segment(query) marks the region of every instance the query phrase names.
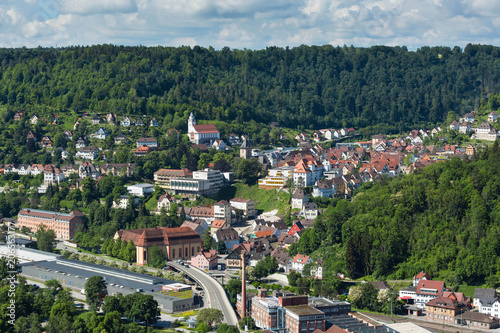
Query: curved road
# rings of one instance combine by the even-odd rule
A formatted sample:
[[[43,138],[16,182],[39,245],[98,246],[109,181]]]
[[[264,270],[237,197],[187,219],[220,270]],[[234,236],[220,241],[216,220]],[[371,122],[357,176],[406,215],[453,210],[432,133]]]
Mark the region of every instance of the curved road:
[[[224,316],[224,322],[230,325],[237,326],[238,322],[236,314],[222,286],[214,279],[204,272],[191,266],[189,268],[171,261],[167,264],[179,271],[181,271],[192,278],[200,284],[206,293],[206,306],[212,308],[218,309],[222,311]]]

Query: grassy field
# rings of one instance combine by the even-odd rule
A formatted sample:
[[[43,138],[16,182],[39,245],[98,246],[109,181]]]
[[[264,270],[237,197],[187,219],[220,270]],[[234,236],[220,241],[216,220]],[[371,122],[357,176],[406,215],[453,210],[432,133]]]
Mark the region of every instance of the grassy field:
[[[156,199],[154,195],[153,195],[150,200],[146,202],[145,206],[147,210],[152,211],[156,209],[157,207],[158,200]]]
[[[276,209],[278,209],[278,215],[285,215],[289,207],[288,201],[290,196],[287,192],[283,191],[259,189],[257,184],[250,186],[241,183],[237,183],[229,187],[223,188],[214,199],[217,200],[228,200],[235,198],[256,200],[256,209],[264,212]]]
[[[477,287],[476,286],[460,285],[459,284],[458,292],[462,292],[465,296],[468,296],[472,298],[474,296],[474,292]]]

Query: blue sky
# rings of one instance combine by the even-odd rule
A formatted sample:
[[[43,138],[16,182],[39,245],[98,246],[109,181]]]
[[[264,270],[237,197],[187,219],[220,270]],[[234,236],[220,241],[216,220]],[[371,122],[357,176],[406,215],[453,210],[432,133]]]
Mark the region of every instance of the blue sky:
[[[426,45],[464,46],[473,43],[500,45],[500,1],[488,0],[321,0],[83,0],[0,0],[0,47],[89,45],[106,43],[122,45],[171,46],[189,45],[212,46],[217,49],[227,46],[239,49],[260,49],[270,46],[324,45],[322,44],[363,46],[380,45],[406,45],[410,50]]]

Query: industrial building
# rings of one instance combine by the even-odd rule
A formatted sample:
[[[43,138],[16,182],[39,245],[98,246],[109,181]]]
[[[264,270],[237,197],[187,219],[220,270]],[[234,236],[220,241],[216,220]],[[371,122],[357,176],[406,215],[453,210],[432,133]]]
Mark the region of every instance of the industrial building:
[[[90,277],[98,275],[103,277],[106,281],[109,295],[114,295],[120,293],[127,295],[138,291],[143,293],[152,295],[158,303],[161,310],[165,312],[180,312],[199,307],[191,293],[191,297],[186,297],[186,290],[182,291],[182,296],[174,297],[180,292],[168,286],[175,286],[180,284],[178,282],[152,276],[80,261],[67,259],[62,256],[36,250],[35,249],[16,249],[16,254],[20,259],[21,274],[27,278],[41,281],[56,280],[60,282],[63,286],[78,290],[84,289],[85,283]],[[0,246],[0,253],[6,252],[7,246]],[[29,261],[31,258],[37,261]]]

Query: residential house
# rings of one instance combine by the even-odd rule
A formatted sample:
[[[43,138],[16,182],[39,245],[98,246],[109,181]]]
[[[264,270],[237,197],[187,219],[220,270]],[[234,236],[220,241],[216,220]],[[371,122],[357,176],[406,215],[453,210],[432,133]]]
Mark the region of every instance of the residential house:
[[[226,221],[224,220],[214,219],[211,224],[210,227],[210,232],[212,235],[216,233],[218,230],[222,230],[230,228],[230,224]]]
[[[280,247],[277,248],[271,252],[271,256],[275,258],[278,264],[278,270],[281,272],[288,274],[290,270],[291,266],[292,258],[289,256],[288,252],[284,251],[284,249]]]
[[[159,127],[159,122],[154,118],[153,117],[150,121],[150,126],[155,127]]]
[[[145,126],[145,125],[144,121],[140,118],[139,117],[135,123],[135,126]]]
[[[178,140],[179,136],[179,131],[177,129],[173,128],[172,128],[168,130],[166,134],[166,137],[170,137],[171,136],[175,137],[176,140]]]
[[[20,175],[30,175],[31,173],[31,166],[27,164],[26,165],[22,164],[17,167],[17,173]]]
[[[65,160],[68,156],[68,152],[63,148],[62,147],[58,147],[56,148],[51,152],[51,156],[55,156],[53,155],[58,151],[60,151],[61,155],[60,154],[61,160]]]
[[[201,270],[206,270],[204,271],[215,269],[217,268],[217,255],[215,250],[203,250],[205,251],[200,251],[197,255],[191,258],[191,266],[192,266]]]
[[[86,138],[85,137],[81,137],[76,141],[75,146],[75,148],[78,149],[83,148],[88,146],[88,142]]]
[[[82,147],[84,148],[80,148],[76,154],[75,157],[89,160],[93,161],[93,160],[97,159],[99,150],[97,148],[91,147]]]
[[[124,116],[120,122],[120,126],[127,127],[128,127],[132,126],[132,122],[130,118],[131,117],[125,116]]]
[[[48,136],[44,136],[41,141],[42,148],[51,148],[53,147],[53,143],[52,138]]]
[[[37,141],[36,134],[33,132],[35,131],[29,130],[26,137],[27,140],[33,140],[35,142]]]
[[[230,133],[228,136],[228,141],[229,145],[233,146],[234,145],[240,145],[241,143],[240,137],[233,133]]]
[[[464,134],[468,133],[472,131],[472,126],[466,121],[462,123],[461,123],[459,127],[459,133]]]
[[[201,219],[197,219],[199,220],[191,221],[184,221],[181,227],[188,227],[200,235],[200,237],[204,237],[203,236],[208,229],[209,227],[207,223],[203,220]]]
[[[24,116],[24,111],[20,111],[16,113],[15,112],[14,119],[16,121],[20,121]]]
[[[133,198],[132,196],[128,195],[121,195],[115,200],[113,200],[112,207],[112,208],[117,209],[127,209],[129,206],[130,199],[132,198],[135,207],[136,207],[140,204],[141,200],[138,198]]]
[[[167,193],[160,196],[157,203],[157,211],[160,212],[163,208],[167,213],[169,212],[171,203],[175,202],[175,198],[171,196]]]
[[[307,219],[314,219],[319,215],[319,211],[316,203],[312,202],[307,202],[309,203],[305,203],[301,211],[301,215],[305,217]]]
[[[129,177],[135,174],[135,166],[137,166],[133,163],[104,163],[100,165],[100,166],[102,174],[108,175],[119,176],[124,176]]]
[[[309,198],[308,195],[305,194],[304,190],[300,189],[296,189],[293,194],[292,197],[292,204],[291,208],[293,209],[297,208],[298,209],[302,209],[304,205],[304,204],[309,202]]]
[[[30,172],[32,176],[36,176],[41,173],[43,172],[43,165],[39,164],[32,164],[30,170]]]
[[[105,128],[101,127],[100,127],[98,131],[92,135],[93,137],[98,139],[103,140],[107,139],[107,136],[108,138],[110,134]]]
[[[331,198],[335,195],[337,190],[336,187],[336,182],[332,179],[325,179],[321,180],[318,180],[313,187],[312,196],[315,197],[320,197]]]
[[[87,177],[90,177],[95,180],[101,176],[101,173],[98,166],[95,165],[90,162],[85,162],[80,165],[80,166],[78,170],[79,177],[83,179]]]
[[[293,257],[291,266],[291,270],[301,273],[302,273],[303,269],[305,265],[313,262],[310,256],[299,254],[298,254],[294,257]]]
[[[152,147],[157,147],[158,145],[157,139],[153,138],[139,138],[136,142],[136,146],[137,148],[145,146]]]
[[[481,305],[481,301],[480,300],[484,298],[487,299],[495,299],[497,298],[497,294],[495,289],[477,288],[475,288],[473,299],[473,306],[476,308],[480,309]]]
[[[466,155],[468,156],[472,156],[474,155],[476,151],[475,147],[471,144],[469,144],[466,148]]]
[[[106,117],[106,122],[111,125],[115,125],[117,121],[117,115],[112,113],[108,113]]]
[[[419,282],[422,280],[429,280],[431,279],[429,275],[423,271],[421,271],[421,272],[414,276],[413,279],[413,286],[418,286]]]
[[[115,144],[125,144],[125,145],[129,143],[131,141],[123,134],[118,134],[114,139]]]
[[[32,125],[36,125],[40,119],[37,114],[36,114],[32,116],[30,120],[30,122]]]
[[[79,167],[78,169],[75,165],[69,164],[65,164],[60,167],[60,169],[63,173],[65,178],[70,178],[71,174],[75,173],[76,174],[80,173],[79,172]]]
[[[102,123],[103,121],[101,117],[97,115],[94,115],[91,119],[90,121],[92,125],[98,125]]]
[[[224,141],[219,139],[220,140],[214,140],[212,144],[212,147],[216,149],[216,150],[220,150],[224,151],[226,149],[226,145]]]
[[[294,236],[298,233],[304,230],[305,230],[305,228],[302,223],[303,222],[298,221],[294,223],[294,224],[290,229],[287,234],[289,235],[287,236]]]
[[[234,246],[239,244],[240,242],[240,238],[238,233],[235,229],[231,228],[226,228],[228,229],[220,229],[215,232],[212,236],[216,243],[220,241],[223,241],[225,245],[226,249],[230,250],[234,248]]]
[[[140,146],[134,150],[134,155],[137,156],[145,156],[154,149],[150,148],[152,147],[146,146]]]
[[[63,133],[65,139],[68,140],[72,140],[73,134],[73,132],[69,130],[65,130]]]
[[[494,122],[498,119],[499,115],[497,112],[493,111],[492,112],[488,114],[488,122]]]
[[[48,185],[49,184],[59,183],[64,180],[64,173],[58,168],[53,165],[45,165],[44,168],[44,184]]]
[[[220,220],[224,220],[231,224],[232,220],[232,214],[231,207],[230,203],[225,200],[221,200],[213,205],[214,211],[214,218]]]

